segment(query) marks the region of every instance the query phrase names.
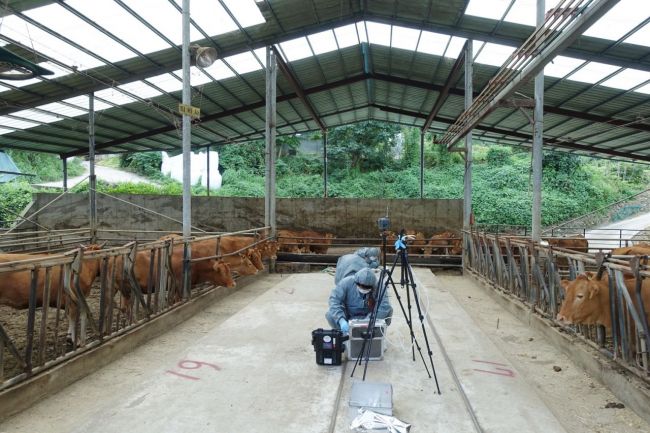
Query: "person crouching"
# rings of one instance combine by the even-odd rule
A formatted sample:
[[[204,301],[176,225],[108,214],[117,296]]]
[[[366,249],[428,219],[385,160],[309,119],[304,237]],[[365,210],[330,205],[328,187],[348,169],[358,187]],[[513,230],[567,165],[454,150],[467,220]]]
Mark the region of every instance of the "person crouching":
[[[353,275],[341,279],[331,293],[329,299],[329,309],[325,315],[332,329],[339,329],[345,333],[349,333],[349,320],[354,319],[368,319],[375,306],[376,300],[378,294],[377,285],[377,278],[370,268],[365,268],[360,270]],[[392,309],[389,298],[388,293],[385,293],[377,312],[377,319],[386,319],[386,324],[389,325],[392,314]]]

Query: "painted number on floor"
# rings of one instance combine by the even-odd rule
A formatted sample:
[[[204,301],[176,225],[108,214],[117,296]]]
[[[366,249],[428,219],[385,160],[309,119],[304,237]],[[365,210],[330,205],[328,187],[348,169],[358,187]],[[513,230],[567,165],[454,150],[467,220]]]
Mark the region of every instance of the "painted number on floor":
[[[186,370],[196,370],[206,366],[218,371],[220,370],[220,367],[215,364],[210,363],[201,361],[187,360],[181,360],[176,366],[180,368]],[[185,379],[192,380],[200,380],[200,377],[193,376],[175,371],[171,370],[166,370],[166,373],[172,374]]]
[[[504,368],[508,365],[500,363],[482,360],[478,360],[474,359],[473,362],[482,364],[485,368],[490,368],[488,369],[482,369],[474,368],[474,371],[482,372],[483,373],[499,375],[509,377],[514,377],[515,375],[514,371],[508,368]]]

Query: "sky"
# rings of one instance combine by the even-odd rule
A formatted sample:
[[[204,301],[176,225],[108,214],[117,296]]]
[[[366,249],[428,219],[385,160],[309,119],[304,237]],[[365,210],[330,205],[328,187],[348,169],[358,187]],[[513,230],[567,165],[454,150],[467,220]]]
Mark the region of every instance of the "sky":
[[[72,73],[72,67],[84,70],[181,44],[181,0],[175,0],[178,8],[166,0],[122,0],[126,5],[152,24],[153,31],[112,0],[66,0],[67,4],[109,30],[130,47],[125,47],[91,26],[58,3],[25,11],[26,20],[12,15],[0,19],[0,47],[14,40],[54,58],[66,67],[47,62],[41,65],[55,72],[54,78]],[[362,21],[278,44],[282,54],[290,62],[364,42],[450,58],[457,58],[466,39],[368,21]],[[650,73],[562,56],[558,56],[545,67],[545,75],[636,92],[650,94]],[[97,111],[182,89],[181,70],[126,84],[97,92],[95,107]],[[650,17],[650,0],[622,0],[613,9],[586,31],[586,35],[615,41],[625,35]],[[0,134],[56,121],[62,116],[79,116],[87,113],[88,97],[75,97],[60,103],[49,104],[0,117]],[[261,69],[264,62],[264,48],[218,60],[203,71],[192,67],[191,84],[196,87],[210,82]],[[535,24],[535,0],[470,0],[466,14],[529,25]],[[237,24],[216,0],[191,0],[191,16],[196,25],[191,27],[191,40],[203,39],[203,33],[213,36],[236,30]],[[230,12],[243,28],[262,23],[264,19],[254,0],[223,0]],[[475,62],[500,67],[515,48],[474,40]],[[623,42],[650,47],[650,22],[629,35]],[[69,44],[39,28],[35,23],[41,23],[74,43]],[[37,78],[23,81],[12,81],[10,85],[23,86],[38,82]],[[0,79],[0,92],[10,90]],[[547,1],[547,10],[558,3]]]

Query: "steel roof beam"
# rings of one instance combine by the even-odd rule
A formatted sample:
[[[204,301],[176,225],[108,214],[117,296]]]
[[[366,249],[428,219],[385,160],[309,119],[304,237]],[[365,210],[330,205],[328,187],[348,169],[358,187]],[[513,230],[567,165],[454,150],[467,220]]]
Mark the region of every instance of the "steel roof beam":
[[[385,24],[390,24],[420,30],[425,30],[446,35],[488,42],[513,47],[519,47],[527,39],[511,35],[499,34],[478,30],[475,25],[470,26],[462,23],[455,26],[418,21],[400,17],[390,18],[374,13],[367,13],[362,19]],[[582,36],[575,47],[569,47],[562,51],[564,55],[587,61],[593,61],[626,68],[632,68],[650,72],[650,65],[646,62],[641,61],[643,58],[637,60],[604,54],[600,52],[590,52],[576,47],[579,46],[591,46],[597,43],[602,44],[603,40],[594,37]],[[520,24],[508,23],[510,26],[527,29],[526,35],[535,32],[535,27]],[[496,22],[497,20],[481,18],[486,24]]]
[[[620,0],[594,0],[584,12],[567,24],[560,21],[559,25],[553,23],[554,19],[551,15],[545,22],[527,41],[520,49],[514,52],[497,74],[488,84],[470,107],[466,109],[443,137],[440,141],[450,149],[475,126],[484,118],[495,109],[499,101],[512,95],[516,90],[542,70],[547,63],[564,50],[579,36],[614,6]],[[525,57],[532,56],[534,50],[542,50],[529,62]],[[506,69],[506,65],[510,67],[524,67],[518,72]],[[551,41],[546,46],[545,43],[550,37]],[[553,32],[548,33],[552,28]],[[555,32],[560,29],[560,33]]]
[[[451,88],[458,80],[464,64],[466,49],[467,45],[470,41],[469,40],[465,42],[460,54],[454,63],[445,83],[442,88],[430,113],[421,129],[422,132],[426,132],[434,118],[437,116],[448,96]]]
[[[600,148],[590,145],[581,145],[569,140],[564,140],[560,138],[545,137],[543,142],[560,147],[588,152],[593,152],[630,159],[634,159],[646,161],[650,161],[650,155],[629,154],[624,152],[619,152],[606,148]],[[527,133],[518,132],[486,125],[477,125],[475,129],[508,137],[514,137],[523,139],[526,141],[531,141],[531,135]],[[425,115],[421,113],[385,106],[374,104],[375,107],[388,112],[424,119]],[[454,122],[453,118],[436,117],[433,121],[450,124]]]
[[[371,79],[390,82],[435,91],[442,91],[443,86],[397,77],[393,77],[383,74],[375,73],[371,74],[357,74],[341,80],[310,88],[303,89],[305,96]],[[632,129],[650,132],[650,125],[640,124],[631,124],[625,120],[608,118],[592,114],[563,109],[551,106],[544,106],[545,112],[619,126],[623,126]],[[162,133],[169,132],[175,129],[175,125],[168,125],[96,145],[97,151],[113,146],[126,143],[130,141],[148,137]],[[264,107],[264,100],[241,106],[236,108],[207,115],[202,117],[201,122],[206,122],[255,110]],[[277,96],[278,103],[299,97],[296,93]],[[462,95],[463,91],[459,89],[451,88],[449,94]],[[64,156],[73,156],[82,154],[85,152],[71,152]],[[420,112],[420,116],[425,118],[429,117]]]
[[[602,116],[586,112],[570,110],[545,104],[544,109],[545,113],[555,114],[601,123],[605,123],[617,126],[621,126],[646,132],[650,132],[650,125],[640,124],[630,124],[630,121]],[[382,81],[388,81],[427,90],[438,91],[442,92],[443,86],[399,77],[392,77],[386,74],[374,73],[368,77]],[[464,96],[464,90],[457,88],[450,88],[449,93],[453,95],[460,96]],[[474,96],[478,96],[478,92],[474,92]]]
[[[321,131],[325,131],[327,127],[322,121],[306,95],[302,87],[279,51],[276,47],[270,48],[275,52],[276,56],[277,64],[279,68],[309,113],[320,129]]]

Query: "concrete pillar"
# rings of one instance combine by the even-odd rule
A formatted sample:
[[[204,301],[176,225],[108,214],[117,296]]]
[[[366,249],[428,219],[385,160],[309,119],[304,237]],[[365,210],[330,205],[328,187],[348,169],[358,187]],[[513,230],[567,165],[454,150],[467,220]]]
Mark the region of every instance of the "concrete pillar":
[[[543,115],[544,93],[544,75],[543,70],[535,76],[534,87],[535,106],[534,113],[533,138],[532,160],[533,178],[532,222],[532,237],[533,241],[539,242],[541,238],[541,227],[542,175],[543,151]],[[545,0],[537,0],[536,24],[538,28],[543,24],[545,12]]]
[[[265,179],[266,188],[265,201],[265,225],[271,227],[271,236],[276,236],[276,194],[275,171],[276,117],[276,92],[277,64],[275,54],[271,47],[267,47],[266,52],[266,110],[265,133],[265,142],[266,146],[265,151],[266,174]]]

